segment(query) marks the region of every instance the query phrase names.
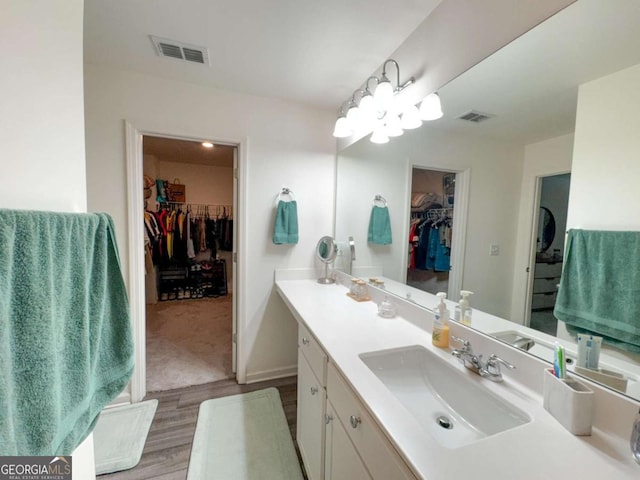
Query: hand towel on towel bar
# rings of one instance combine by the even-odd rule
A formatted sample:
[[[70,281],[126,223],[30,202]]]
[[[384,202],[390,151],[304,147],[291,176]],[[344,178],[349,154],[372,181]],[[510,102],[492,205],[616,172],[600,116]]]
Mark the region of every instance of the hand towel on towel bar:
[[[382,245],[388,245],[392,243],[392,238],[390,220],[388,208],[387,206],[381,207],[374,205],[371,212],[368,233],[368,242],[370,243]]]
[[[107,214],[82,214],[0,210],[0,455],[69,455],[92,431],[101,409],[120,393],[128,382],[133,370],[133,345],[126,292],[120,268],[112,220]]]
[[[602,336],[605,342],[627,351],[640,352],[640,232],[620,231],[596,231],[572,229],[568,232],[566,252],[558,295],[553,314],[566,323],[568,330],[572,333],[585,332]]]
[[[276,216],[274,225],[273,242],[275,244],[298,244],[298,229],[297,204],[295,200],[284,202],[286,201],[279,200],[277,207]]]

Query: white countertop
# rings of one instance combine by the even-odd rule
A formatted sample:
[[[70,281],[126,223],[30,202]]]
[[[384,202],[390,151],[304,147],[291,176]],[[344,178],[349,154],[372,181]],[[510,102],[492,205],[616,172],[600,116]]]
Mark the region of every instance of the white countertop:
[[[512,331],[533,339],[535,344],[529,353],[549,362],[553,362],[553,349],[556,342],[560,343],[565,347],[566,355],[577,359],[577,345],[574,339],[561,338],[524,326],[474,308],[473,301],[473,295],[470,300],[473,311],[472,323],[474,328],[491,335],[501,332]],[[637,374],[637,363],[631,363],[623,353],[622,358],[616,357],[610,348],[604,345],[601,352],[599,366],[604,369],[615,371],[623,375],[628,381],[626,393],[632,397],[640,399],[640,379]],[[439,302],[439,298],[435,295],[401,283],[378,274],[377,278],[384,280],[386,290],[394,296],[404,298],[409,292],[413,301],[427,309],[432,309]],[[447,299],[445,302],[453,317],[457,303]],[[574,366],[569,364],[568,370],[573,372]]]
[[[442,350],[432,346],[430,332],[418,327],[419,319],[397,317],[385,320],[377,315],[377,305],[373,302],[357,302],[346,296],[347,288],[341,285],[321,285],[313,280],[278,280],[275,287],[298,321],[306,325],[353,388],[400,454],[418,477],[430,480],[451,479],[571,479],[575,478],[640,479],[640,466],[632,460],[627,439],[594,427],[592,437],[579,437],[571,434],[542,408],[542,395],[516,382],[517,370],[500,383],[491,382],[464,368],[446,349]],[[361,353],[419,344],[434,352],[445,361],[449,362],[474,381],[504,398],[508,402],[528,413],[532,422],[455,449],[444,448],[423,429],[358,357]]]

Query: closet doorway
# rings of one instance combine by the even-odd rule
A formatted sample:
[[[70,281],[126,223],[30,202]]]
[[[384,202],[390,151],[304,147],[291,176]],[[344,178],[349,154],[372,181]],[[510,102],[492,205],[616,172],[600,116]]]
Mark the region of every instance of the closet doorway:
[[[527,311],[529,317],[525,319],[525,325],[542,332],[556,336],[558,322],[553,314],[560,278],[562,271],[571,173],[538,177],[537,183],[534,219],[535,242],[532,242],[531,258],[535,259],[533,273],[530,277],[529,292],[530,307]]]
[[[434,294],[441,291],[450,293],[450,279],[456,185],[456,173],[417,167],[413,167],[411,183],[411,210],[409,224],[409,257],[407,268],[407,284],[424,291]]]
[[[146,392],[163,391],[235,377],[233,338],[233,294],[234,208],[234,171],[237,155],[237,146],[144,135],[142,141],[145,209],[144,219],[145,239],[145,260]]]

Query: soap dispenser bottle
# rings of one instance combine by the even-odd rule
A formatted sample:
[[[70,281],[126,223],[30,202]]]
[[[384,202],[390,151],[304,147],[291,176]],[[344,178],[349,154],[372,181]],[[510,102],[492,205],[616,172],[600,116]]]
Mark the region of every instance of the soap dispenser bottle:
[[[640,464],[640,410],[635,419],[632,430],[631,434],[630,443],[631,450],[634,458],[636,462]]]
[[[468,297],[474,293],[467,290],[461,290],[460,294],[462,298],[457,306],[455,307],[454,318],[456,321],[468,326],[470,326],[472,322],[472,309],[469,305],[469,301]]]
[[[447,295],[445,292],[438,292],[436,295],[441,299],[434,312],[434,320],[432,332],[432,344],[440,348],[447,348],[449,345],[449,312],[444,301]]]

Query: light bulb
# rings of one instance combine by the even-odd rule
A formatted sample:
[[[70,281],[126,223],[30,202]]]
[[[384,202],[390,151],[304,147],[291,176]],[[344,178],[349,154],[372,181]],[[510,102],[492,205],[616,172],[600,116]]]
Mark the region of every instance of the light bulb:
[[[360,118],[360,113],[358,108],[354,103],[347,111],[346,119],[351,130],[356,130],[358,126]]]
[[[347,120],[344,116],[340,116],[336,121],[333,133],[333,136],[337,138],[343,138],[351,136],[353,132],[349,125]]]
[[[359,103],[359,109],[362,117],[373,117],[376,113],[376,107],[375,103],[374,98],[370,93],[366,93],[361,99]]]
[[[374,94],[374,98],[377,104],[379,110],[383,110],[386,111],[392,103],[394,95],[393,88],[391,84],[387,78],[383,76],[376,88]]]
[[[423,99],[419,111],[421,120],[429,121],[438,119],[443,116],[440,99],[437,93],[432,93]]]
[[[411,105],[405,109],[401,117],[401,127],[404,129],[414,129],[420,127],[422,123],[418,109],[415,105]]]
[[[201,145],[206,148],[210,149],[214,147],[214,144],[210,142],[206,141],[204,142],[202,142]]]
[[[401,122],[399,117],[395,115],[391,115],[387,114],[385,118],[385,122],[384,129],[385,134],[390,137],[395,137],[399,136],[403,134],[403,130],[401,126]]]
[[[384,131],[384,129],[382,126],[378,126],[373,132],[370,137],[370,141],[373,143],[380,144],[384,144],[389,142],[389,138]]]

